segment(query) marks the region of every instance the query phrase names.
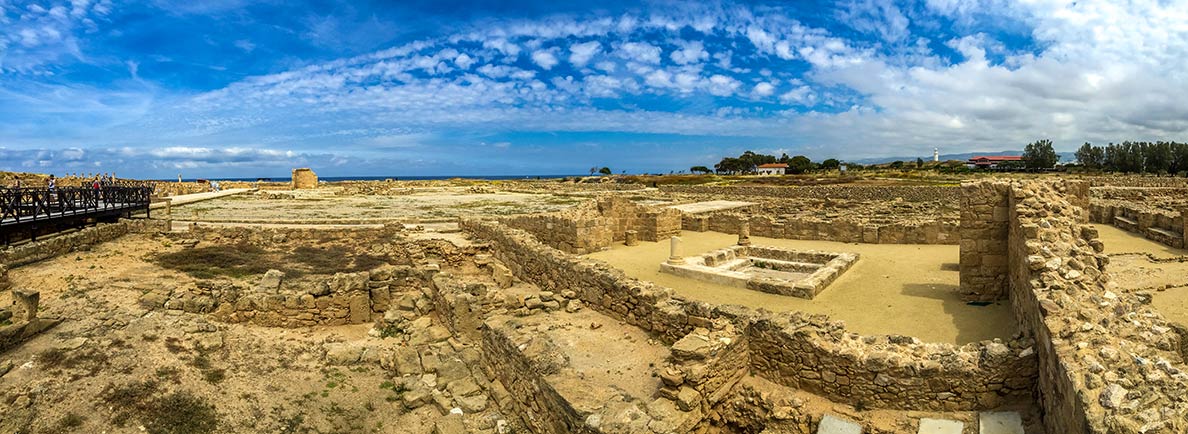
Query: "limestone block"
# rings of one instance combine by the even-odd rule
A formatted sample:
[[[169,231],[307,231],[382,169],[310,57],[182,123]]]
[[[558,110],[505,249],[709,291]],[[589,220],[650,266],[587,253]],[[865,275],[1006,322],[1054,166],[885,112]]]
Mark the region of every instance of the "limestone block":
[[[919,425],[918,434],[962,434],[964,429],[964,423],[959,421],[941,419],[921,418]]]
[[[39,306],[40,294],[38,291],[24,290],[13,290],[12,293],[14,310],[13,311],[15,322],[33,321],[36,318]]]
[[[278,270],[273,269],[267,271],[263,276],[255,288],[256,292],[270,294],[274,294],[278,292],[285,274]]]
[[[1021,417],[1018,412],[983,412],[979,414],[979,434],[1024,434],[1025,432]]]
[[[817,430],[816,434],[862,434],[862,429],[860,425],[849,420],[840,418],[826,413],[822,418]]]

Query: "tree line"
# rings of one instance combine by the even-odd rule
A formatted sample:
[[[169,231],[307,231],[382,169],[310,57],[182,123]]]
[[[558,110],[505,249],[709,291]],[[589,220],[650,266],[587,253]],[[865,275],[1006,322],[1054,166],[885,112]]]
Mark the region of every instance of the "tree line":
[[[1080,164],[1086,168],[1114,172],[1188,175],[1188,143],[1170,142],[1137,142],[1125,141],[1118,144],[1110,143],[1105,146],[1096,146],[1086,142],[1076,151],[1075,155]]]
[[[778,157],[771,155],[755,153],[749,150],[737,157],[725,157],[711,169],[705,166],[695,166],[689,169],[693,173],[707,173],[743,174],[756,172],[759,165],[779,163],[788,164],[787,173],[799,174],[819,169],[827,170],[836,169],[841,165],[840,161],[835,159],[828,159],[816,164],[806,156],[800,155],[790,157],[785,153]]]

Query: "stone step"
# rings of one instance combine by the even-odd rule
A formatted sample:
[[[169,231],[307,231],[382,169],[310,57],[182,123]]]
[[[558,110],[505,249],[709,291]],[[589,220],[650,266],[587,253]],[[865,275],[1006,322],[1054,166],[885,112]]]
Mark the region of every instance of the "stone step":
[[[918,434],[962,434],[964,429],[964,423],[959,421],[941,419],[921,418],[919,425]]]
[[[1011,411],[1007,412],[983,412],[979,414],[979,434],[1025,434],[1024,428],[1020,414],[1016,412]]]
[[[818,428],[817,434],[862,434],[862,426],[852,421],[828,414],[823,416]]]
[[[1115,216],[1115,221],[1123,223],[1127,225],[1136,226],[1138,222],[1134,220],[1123,216]]]
[[[1151,227],[1147,229],[1148,231],[1165,237],[1172,238],[1181,238],[1182,234],[1175,233],[1169,230],[1161,228]]]

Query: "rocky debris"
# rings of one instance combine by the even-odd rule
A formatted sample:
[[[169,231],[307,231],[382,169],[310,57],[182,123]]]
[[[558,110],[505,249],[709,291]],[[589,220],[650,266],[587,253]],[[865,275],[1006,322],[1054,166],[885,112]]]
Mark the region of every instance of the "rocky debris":
[[[254,289],[257,293],[271,294],[275,294],[279,292],[283,280],[285,276],[283,272],[273,269],[269,269],[262,277]]]

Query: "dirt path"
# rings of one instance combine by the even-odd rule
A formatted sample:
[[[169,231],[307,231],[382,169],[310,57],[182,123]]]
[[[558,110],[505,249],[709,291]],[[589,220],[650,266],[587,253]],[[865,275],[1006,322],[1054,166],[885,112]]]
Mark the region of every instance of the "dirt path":
[[[835,319],[844,320],[851,331],[870,335],[899,334],[917,337],[924,341],[962,344],[986,339],[1010,337],[1015,331],[1014,319],[1006,302],[985,306],[971,306],[962,301],[956,293],[959,283],[959,247],[954,245],[883,245],[776,239],[752,237],[754,245],[770,245],[793,248],[858,253],[862,257],[854,266],[813,300],[782,296],[704,282],[660,273],[658,265],[669,256],[668,242],[652,243],[644,242],[634,247],[616,246],[611,250],[588,255],[624,270],[628,275],[669,287],[688,297],[713,303],[738,304],[775,311],[801,311],[826,314]],[[737,236],[713,232],[686,232],[681,235],[685,245],[684,256],[690,256],[733,245]]]

